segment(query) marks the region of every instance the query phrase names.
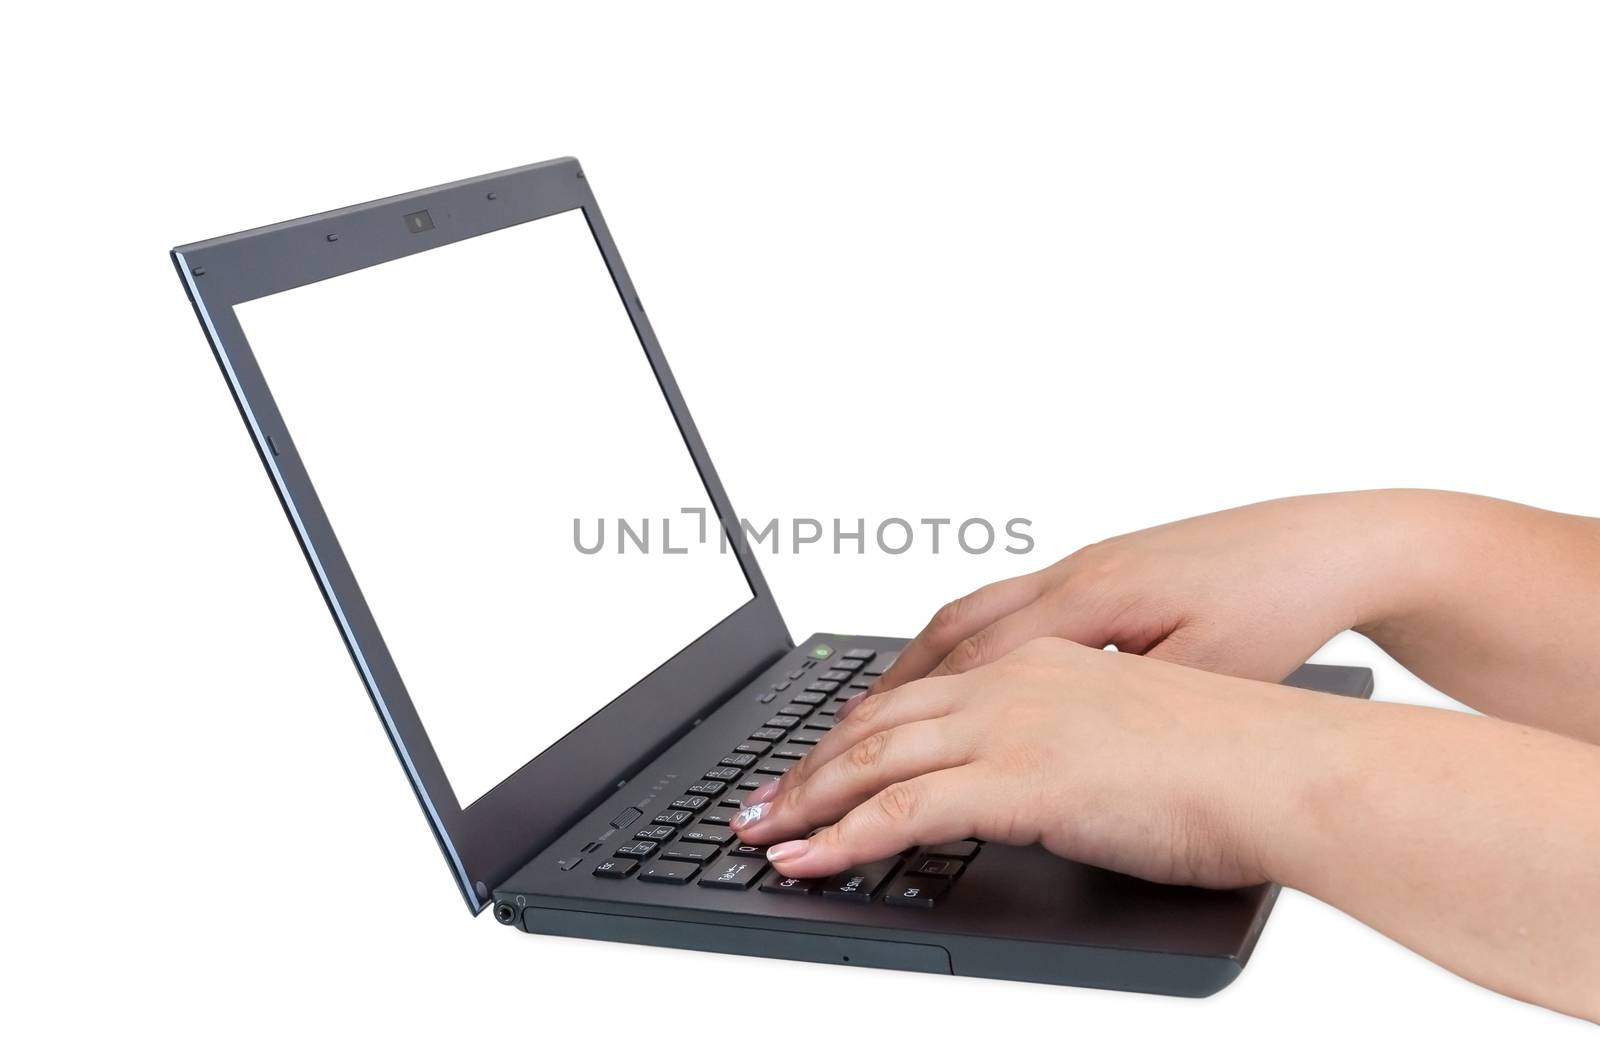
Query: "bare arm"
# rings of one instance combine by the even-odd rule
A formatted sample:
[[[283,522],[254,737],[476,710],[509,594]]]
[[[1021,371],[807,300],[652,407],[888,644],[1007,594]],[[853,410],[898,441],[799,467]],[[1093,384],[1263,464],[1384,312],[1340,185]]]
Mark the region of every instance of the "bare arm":
[[[1226,887],[1270,878],[1317,895],[1460,974],[1507,993],[1600,1022],[1600,744],[1600,673],[1600,522],[1467,495],[1422,491],[1384,491],[1281,499],[1108,539],[1033,574],[988,586],[942,609],[868,696],[841,709],[842,723],[779,784],[757,792],[736,826],[747,840],[764,844],[783,873],[806,877],[968,834],[1021,844],[1039,842],[1061,855],[1161,881]],[[1360,630],[1427,681],[1501,720],[1413,707],[1357,702],[1250,681],[1280,679],[1337,631]],[[1084,649],[1112,644],[1131,653],[1105,654]]]
[[[1060,639],[1040,639],[969,673],[918,680],[864,701],[779,783],[758,790],[734,824],[744,841],[764,845],[782,874],[812,879],[905,850],[972,836],[1013,844],[1042,844],[1059,855],[1159,881],[1226,887],[1273,879],[1317,895],[1448,968],[1499,991],[1600,1022],[1600,747],[1512,723],[1441,710],[1364,702],[1228,677],[1127,654],[1104,654]]]
[[[1053,635],[1096,647],[1107,645],[1191,666],[1249,678],[1280,679],[1337,632],[1350,628],[1363,632],[1424,679],[1478,710],[1600,742],[1600,546],[1600,520],[1545,511],[1482,497],[1437,491],[1391,490],[1287,498],[1180,521],[1100,542],[1037,572],[982,588],[940,610],[875,689],[881,691],[922,676],[960,673],[997,659],[1033,638]]]
[[[1396,522],[1416,558],[1416,573],[1407,595],[1355,626],[1415,674],[1477,710],[1600,743],[1600,520],[1551,512],[1484,497],[1434,492],[1396,492]]]
[[[1266,876],[1317,896],[1447,968],[1494,990],[1600,1022],[1600,748],[1506,721],[1409,706],[1364,703],[1319,709],[1322,720],[1286,815],[1261,842]]]

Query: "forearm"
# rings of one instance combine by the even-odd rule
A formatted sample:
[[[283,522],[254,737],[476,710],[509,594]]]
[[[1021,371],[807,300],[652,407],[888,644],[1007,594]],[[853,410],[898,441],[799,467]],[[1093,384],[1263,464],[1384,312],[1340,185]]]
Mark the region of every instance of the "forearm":
[[[1317,896],[1459,974],[1501,992],[1600,1022],[1600,748],[1516,724],[1442,710],[1355,702],[1296,691],[1306,724],[1282,773],[1271,819],[1258,823],[1262,868],[1272,879]]]
[[[1600,520],[1556,513],[1482,497],[1441,492],[1401,491],[1369,494],[1385,515],[1372,548],[1385,559],[1378,569],[1389,590],[1369,594],[1369,607],[1354,625],[1417,675],[1478,710],[1596,742],[1600,737],[1600,585]]]

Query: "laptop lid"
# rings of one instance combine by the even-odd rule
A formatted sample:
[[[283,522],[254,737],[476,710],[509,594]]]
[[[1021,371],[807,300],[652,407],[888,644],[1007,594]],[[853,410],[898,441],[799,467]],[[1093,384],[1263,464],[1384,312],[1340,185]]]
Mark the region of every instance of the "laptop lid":
[[[739,526],[577,161],[568,157],[177,248],[171,255],[257,449],[338,627],[470,909],[482,910],[493,888],[792,642],[744,536],[719,531]]]

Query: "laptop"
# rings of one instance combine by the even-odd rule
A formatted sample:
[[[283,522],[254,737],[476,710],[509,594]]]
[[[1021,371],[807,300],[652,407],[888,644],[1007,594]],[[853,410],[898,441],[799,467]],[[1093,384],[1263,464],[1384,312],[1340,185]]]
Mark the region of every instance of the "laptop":
[[[762,544],[731,506],[577,159],[563,158],[183,246],[171,257],[264,466],[467,907],[518,931],[799,960],[1191,996],[1207,995],[1232,982],[1247,961],[1275,899],[1275,885],[1218,891],[1157,885],[1058,858],[1042,850],[967,840],[917,849],[819,882],[782,878],[728,826],[745,793],[784,772],[832,727],[838,707],[889,667],[904,639],[821,632],[793,641],[757,563]],[[1372,688],[1368,669],[1305,665],[1286,682],[1363,698]]]

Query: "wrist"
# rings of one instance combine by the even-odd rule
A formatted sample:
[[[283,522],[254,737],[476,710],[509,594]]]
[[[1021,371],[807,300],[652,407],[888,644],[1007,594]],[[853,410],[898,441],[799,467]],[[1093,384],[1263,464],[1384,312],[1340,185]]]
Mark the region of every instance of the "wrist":
[[[1262,879],[1311,892],[1330,845],[1340,834],[1340,818],[1348,813],[1350,800],[1364,778],[1381,771],[1381,749],[1372,749],[1373,724],[1381,724],[1368,701],[1279,686],[1275,691],[1270,742],[1246,816],[1245,844]]]
[[[1488,519],[1481,506],[1485,499],[1450,492],[1391,488],[1342,496],[1354,526],[1350,541],[1360,556],[1351,567],[1362,575],[1353,581],[1348,627],[1381,644],[1440,610],[1453,590],[1459,587],[1471,553],[1465,546],[1471,533]]]

